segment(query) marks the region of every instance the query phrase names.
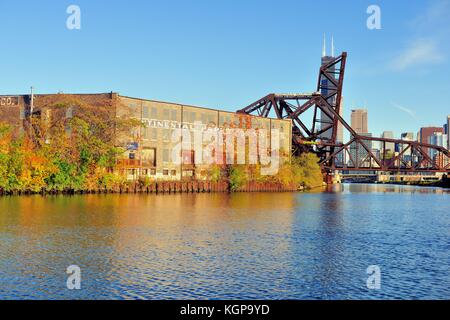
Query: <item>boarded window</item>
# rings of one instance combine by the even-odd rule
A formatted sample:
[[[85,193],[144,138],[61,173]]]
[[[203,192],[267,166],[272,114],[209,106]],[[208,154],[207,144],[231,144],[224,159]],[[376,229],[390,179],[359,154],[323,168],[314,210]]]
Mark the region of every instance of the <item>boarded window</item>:
[[[177,119],[177,111],[176,110],[172,110],[171,115],[172,116],[171,120],[176,121]]]
[[[144,106],[143,109],[143,118],[149,118],[149,108],[148,106]]]
[[[144,166],[156,166],[156,149],[154,148],[144,148],[142,151],[142,161]]]
[[[165,141],[169,141],[170,139],[170,133],[171,133],[169,129],[163,129],[163,140]]]

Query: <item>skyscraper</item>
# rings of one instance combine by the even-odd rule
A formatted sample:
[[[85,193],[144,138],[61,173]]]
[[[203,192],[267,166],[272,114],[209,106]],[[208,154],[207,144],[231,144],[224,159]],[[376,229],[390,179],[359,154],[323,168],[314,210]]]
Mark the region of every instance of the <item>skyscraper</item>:
[[[326,39],[324,34],[323,45],[321,63],[323,65],[327,64],[333,60],[334,60],[334,42],[332,37],[331,44],[331,55],[327,55],[326,44]],[[329,89],[327,88],[332,88],[333,84],[327,79],[321,79],[321,93],[324,97],[329,95]],[[332,119],[320,110],[320,125],[322,131],[324,129],[332,123]],[[331,139],[332,135],[332,129],[330,129],[321,134],[321,137],[327,139]],[[336,101],[335,96],[327,101],[332,105],[334,105]],[[336,71],[334,67],[330,70],[333,72]]]
[[[368,113],[366,109],[356,109],[351,111],[351,127],[355,130],[357,134],[364,136],[372,137],[372,134],[368,132]],[[362,146],[354,142],[350,146],[350,154],[355,162],[358,157],[358,166],[365,166],[371,163],[368,157],[368,152]],[[363,140],[363,141],[370,151],[373,149],[372,140]]]
[[[444,128],[442,127],[421,127],[419,134],[420,132],[419,142],[429,144],[430,142],[430,137],[434,135],[435,133],[439,133],[444,134]],[[431,151],[430,149],[426,148],[426,150],[425,150],[429,156],[432,156]]]
[[[355,109],[357,110],[352,110],[351,115],[351,126],[358,134],[368,133],[368,113],[366,109]]]
[[[369,156],[369,152],[360,144],[354,142],[350,144],[350,154],[354,164],[350,163],[348,164],[350,165],[361,166],[366,167],[370,166],[371,160]],[[367,147],[370,151],[373,151],[373,144],[371,140],[366,140],[364,139],[362,140]],[[360,133],[361,136],[372,137],[372,133]],[[352,136],[351,139],[353,138]]]
[[[447,149],[450,150],[450,115],[448,115],[447,118],[447,133],[446,131],[447,137]]]
[[[391,152],[391,153],[395,152],[395,143],[387,143],[385,144],[386,152]],[[382,138],[386,138],[393,139],[394,137],[394,133],[391,131],[384,131],[382,134]]]
[[[337,132],[336,141],[342,143],[344,142],[344,130],[343,126],[341,122],[338,123]],[[341,100],[340,116],[343,118],[344,101],[344,97],[342,97]]]
[[[448,140],[447,135],[442,132],[434,132],[428,139],[428,143],[433,145],[440,146],[445,146],[448,142]],[[432,149],[430,149],[429,152],[430,157],[434,160],[436,160],[437,155],[438,157],[438,153],[436,150]]]
[[[400,152],[404,152],[403,157],[403,159],[409,163],[411,165],[413,157],[412,152],[412,150],[409,150],[409,152],[406,150],[405,149],[409,147],[406,145],[401,144],[400,147]],[[414,133],[412,132],[401,133],[401,140],[410,141],[414,141]]]

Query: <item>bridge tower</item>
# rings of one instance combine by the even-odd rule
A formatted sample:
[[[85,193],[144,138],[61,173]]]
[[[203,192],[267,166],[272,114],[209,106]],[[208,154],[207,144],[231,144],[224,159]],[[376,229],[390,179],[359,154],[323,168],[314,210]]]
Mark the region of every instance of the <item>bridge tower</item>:
[[[344,52],[338,56],[326,60],[320,67],[316,91],[312,93],[282,94],[271,93],[238,111],[238,113],[253,114],[264,117],[274,116],[280,119],[290,119],[293,125],[292,134],[293,154],[298,155],[305,152],[313,152],[319,157],[321,166],[329,181],[333,172],[338,171],[359,171],[409,173],[440,172],[450,174],[450,153],[446,148],[414,141],[364,136],[355,132],[341,115],[342,94],[347,57],[348,53]],[[337,140],[339,125],[349,133],[350,140],[345,143]],[[378,142],[381,146],[380,154],[376,154],[371,150],[369,142]],[[393,155],[386,152],[386,144],[394,144],[399,152]],[[433,160],[427,152],[431,149],[437,157]],[[312,121],[307,111],[312,111]],[[350,153],[350,146],[357,151]]]

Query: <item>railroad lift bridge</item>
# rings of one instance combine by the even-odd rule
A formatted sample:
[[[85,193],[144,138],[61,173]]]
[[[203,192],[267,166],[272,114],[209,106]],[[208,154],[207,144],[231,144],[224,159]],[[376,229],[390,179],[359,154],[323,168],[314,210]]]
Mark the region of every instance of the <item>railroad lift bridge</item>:
[[[320,68],[316,92],[309,94],[270,94],[236,112],[264,117],[274,116],[280,119],[290,119],[292,123],[292,134],[293,154],[298,155],[305,152],[313,152],[319,157],[322,170],[327,176],[327,182],[331,182],[333,174],[337,172],[345,172],[406,174],[442,173],[450,175],[450,152],[444,147],[414,141],[375,137],[359,134],[345,121],[341,115],[342,94],[345,72],[347,53],[343,52],[340,56],[331,59]],[[346,143],[337,140],[338,126],[342,126],[350,138]],[[372,148],[373,144],[379,144],[379,152],[375,152]],[[393,153],[386,147],[394,145],[397,152]]]

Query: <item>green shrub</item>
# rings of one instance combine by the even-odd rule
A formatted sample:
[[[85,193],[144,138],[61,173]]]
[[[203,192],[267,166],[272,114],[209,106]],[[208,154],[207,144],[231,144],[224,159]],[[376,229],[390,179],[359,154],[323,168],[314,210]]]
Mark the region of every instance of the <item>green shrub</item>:
[[[248,180],[248,176],[245,165],[232,165],[229,170],[229,176],[230,190],[234,192],[234,191],[238,191]]]

